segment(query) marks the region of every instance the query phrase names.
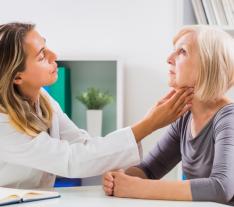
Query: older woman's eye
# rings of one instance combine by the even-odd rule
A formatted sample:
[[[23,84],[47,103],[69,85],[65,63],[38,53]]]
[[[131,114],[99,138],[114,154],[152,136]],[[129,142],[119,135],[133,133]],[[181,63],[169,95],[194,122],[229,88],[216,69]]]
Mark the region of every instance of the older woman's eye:
[[[178,54],[182,54],[186,55],[186,49],[185,51],[182,47],[180,50],[179,48]]]

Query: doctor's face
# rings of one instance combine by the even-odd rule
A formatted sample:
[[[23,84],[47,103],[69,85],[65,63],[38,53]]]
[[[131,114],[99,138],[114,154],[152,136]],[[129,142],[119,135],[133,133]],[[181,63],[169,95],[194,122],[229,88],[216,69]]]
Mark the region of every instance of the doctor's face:
[[[45,40],[36,30],[31,30],[26,36],[24,42],[24,49],[26,54],[25,69],[23,72],[19,72],[17,75],[16,81],[15,82],[19,87],[24,88],[32,88],[37,89],[43,86],[49,85],[53,83],[57,80],[57,66],[56,61],[57,57],[55,53],[53,52],[48,48],[47,48]]]
[[[170,55],[167,60],[167,61],[169,65],[169,86],[175,88],[175,89],[183,87],[194,87],[196,82],[197,78],[199,63],[198,48],[196,44],[195,45],[196,39],[195,33],[189,32],[180,37],[176,42],[174,46],[174,50]]]

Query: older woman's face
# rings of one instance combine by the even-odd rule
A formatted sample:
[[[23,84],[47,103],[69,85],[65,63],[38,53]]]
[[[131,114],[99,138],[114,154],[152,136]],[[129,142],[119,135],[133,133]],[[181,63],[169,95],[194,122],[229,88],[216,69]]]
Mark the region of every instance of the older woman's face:
[[[195,44],[196,40],[196,38],[195,34],[190,32],[180,37],[176,42],[174,46],[174,50],[169,56],[167,61],[170,67],[169,68],[169,86],[174,88],[189,87],[194,87],[196,82],[199,64],[198,49],[197,45]]]

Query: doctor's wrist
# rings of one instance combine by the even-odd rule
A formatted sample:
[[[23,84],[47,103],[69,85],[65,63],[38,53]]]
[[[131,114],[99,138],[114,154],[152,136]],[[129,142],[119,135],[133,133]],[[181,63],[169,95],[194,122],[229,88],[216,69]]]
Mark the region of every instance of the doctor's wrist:
[[[139,142],[145,137],[150,134],[157,129],[156,128],[156,127],[152,125],[152,123],[150,119],[144,119],[131,126],[131,128],[137,142]]]

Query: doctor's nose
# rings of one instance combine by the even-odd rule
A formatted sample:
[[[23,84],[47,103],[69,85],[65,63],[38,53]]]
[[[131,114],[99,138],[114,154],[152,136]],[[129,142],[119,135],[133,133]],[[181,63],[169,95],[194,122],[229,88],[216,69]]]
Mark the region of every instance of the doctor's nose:
[[[57,56],[53,51],[48,49],[49,57],[49,62],[51,63],[57,60]]]

